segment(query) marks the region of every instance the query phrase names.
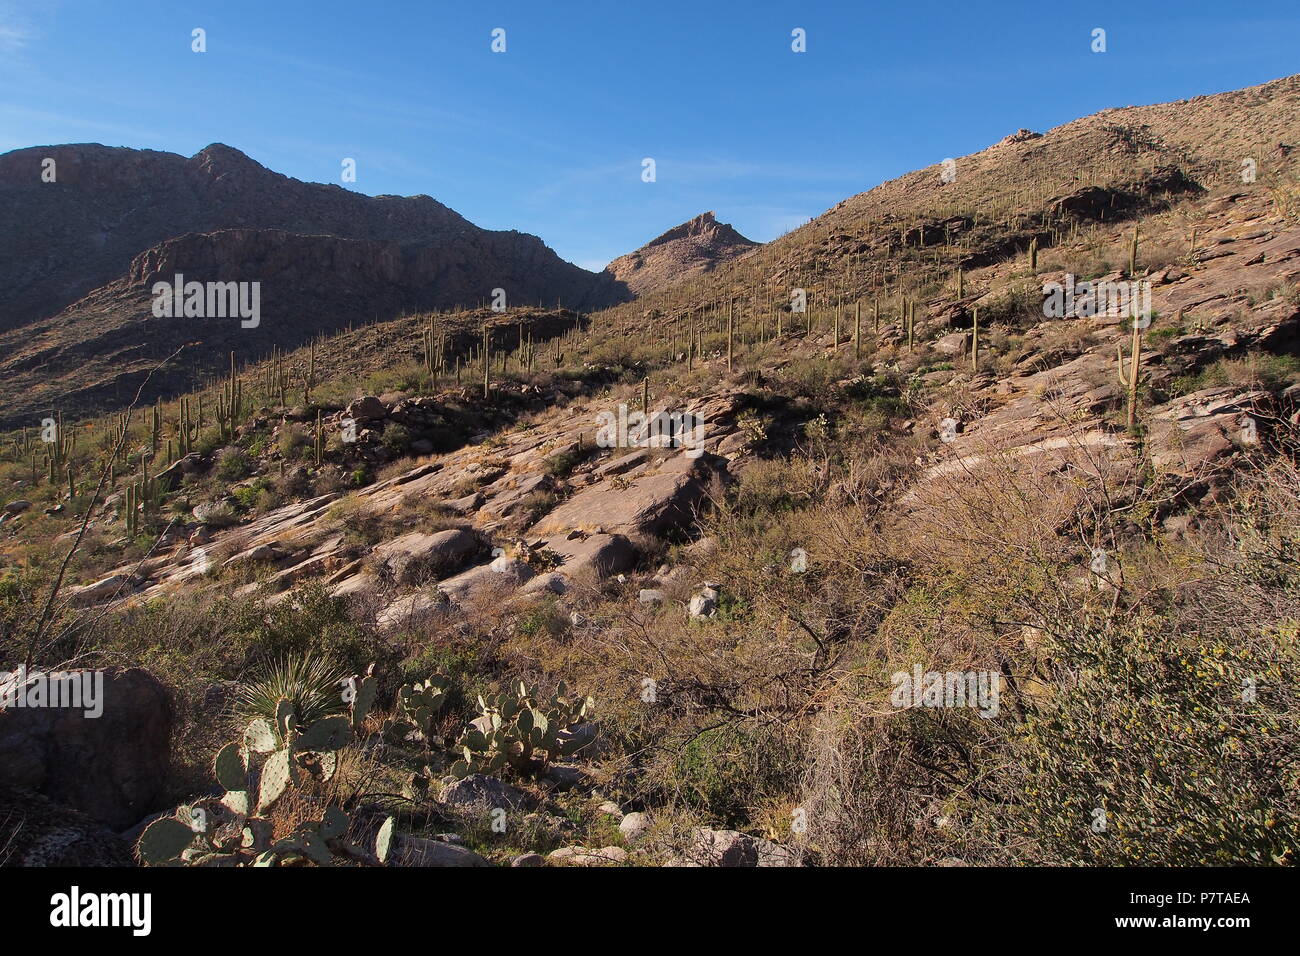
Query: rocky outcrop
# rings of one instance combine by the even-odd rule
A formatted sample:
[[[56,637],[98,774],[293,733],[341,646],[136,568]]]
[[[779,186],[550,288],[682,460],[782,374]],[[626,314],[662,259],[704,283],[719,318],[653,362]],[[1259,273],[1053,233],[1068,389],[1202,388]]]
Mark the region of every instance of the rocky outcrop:
[[[448,841],[400,835],[396,843],[396,847],[390,865],[408,867],[486,867],[491,865],[487,860],[469,849]]]
[[[516,810],[526,805],[528,800],[523,792],[493,776],[475,773],[457,780],[443,788],[440,801],[443,806],[460,810]]]
[[[374,554],[394,581],[399,584],[412,584],[426,576],[445,577],[469,559],[483,545],[479,536],[467,529],[455,528],[429,534],[413,531],[382,543],[374,549]]]
[[[5,783],[35,791],[117,829],[128,827],[153,809],[162,792],[169,765],[173,707],[167,691],[152,675],[142,669],[113,667],[99,671],[75,670],[60,679],[61,704],[77,703],[82,706],[51,706],[54,675],[27,674],[21,684],[13,674],[0,676],[0,756]],[[43,699],[37,707],[34,696],[43,681]]]
[[[726,461],[708,453],[695,458],[678,453],[659,461],[649,460],[639,467],[634,478],[624,475],[622,486],[598,485],[579,492],[548,514],[530,530],[535,534],[553,534],[571,531],[664,534],[672,530],[689,526],[696,508],[704,498],[710,478],[726,471]]]
[[[1220,459],[1236,450],[1259,444],[1259,419],[1270,412],[1271,395],[1263,390],[1222,387],[1197,391],[1155,408],[1150,412],[1149,453],[1153,465],[1159,472],[1173,474],[1184,478],[1206,474]]]

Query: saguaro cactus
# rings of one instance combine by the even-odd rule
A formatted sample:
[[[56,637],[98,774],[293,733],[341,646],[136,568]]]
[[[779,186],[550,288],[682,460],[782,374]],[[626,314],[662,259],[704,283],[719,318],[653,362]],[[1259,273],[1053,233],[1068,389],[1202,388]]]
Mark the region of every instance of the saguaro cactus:
[[[1137,315],[1132,318],[1132,333],[1131,354],[1128,359],[1128,371],[1125,373],[1125,359],[1122,345],[1116,345],[1117,365],[1117,377],[1120,385],[1127,390],[1127,426],[1131,431],[1136,425],[1136,416],[1138,385],[1140,376],[1140,356],[1142,336],[1142,329]]]
[[[1135,224],[1130,244],[1129,269],[1129,275],[1131,278],[1136,276],[1138,250],[1139,240],[1138,228]]]
[[[242,384],[237,376],[235,354],[232,350],[230,354],[230,375],[228,381],[222,386],[222,393],[218,400],[218,423],[224,437],[231,441],[235,436],[235,428],[242,417]]]
[[[303,377],[304,405],[309,407],[311,403],[310,393],[317,383],[316,374],[316,344],[314,342],[310,344],[308,362]]]
[[[861,350],[861,303],[859,300],[855,305],[854,340],[854,351],[855,359],[860,358]]]
[[[728,307],[726,331],[727,341],[727,368],[730,373],[733,367],[734,347],[733,337],[734,333],[734,299],[729,300]]]
[[[138,532],[138,511],[137,490],[135,484],[128,484],[126,490],[125,507],[126,532],[128,537],[134,538]]]
[[[979,336],[978,307],[973,307],[972,312],[971,364],[972,371],[978,371],[979,363]]]

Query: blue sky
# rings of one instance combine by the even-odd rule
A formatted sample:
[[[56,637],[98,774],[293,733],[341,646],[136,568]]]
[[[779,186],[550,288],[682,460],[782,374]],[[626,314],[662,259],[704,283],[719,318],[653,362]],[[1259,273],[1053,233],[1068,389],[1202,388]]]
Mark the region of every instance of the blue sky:
[[[593,269],[708,208],[755,240],[766,241],[857,192],[914,168],[981,149],[1020,127],[1043,130],[1105,107],[1164,101],[1252,85],[1300,70],[1300,4],[1293,0],[1073,2],[727,2],[534,0],[523,3],[470,0],[261,2],[162,0],[0,0],[0,149],[89,141],[192,154],[211,142],[227,142],[270,168],[304,180],[339,183],[343,157],[355,158],[362,193],[430,194],[483,227],[534,232],[568,260]],[[1091,53],[1091,30],[1107,30],[1107,53]],[[191,52],[191,30],[207,30],[207,53]],[[506,53],[491,52],[491,30],[506,30]],[[807,52],[790,50],[794,28],[806,30]],[[645,157],[655,158],[657,181],[640,179]]]

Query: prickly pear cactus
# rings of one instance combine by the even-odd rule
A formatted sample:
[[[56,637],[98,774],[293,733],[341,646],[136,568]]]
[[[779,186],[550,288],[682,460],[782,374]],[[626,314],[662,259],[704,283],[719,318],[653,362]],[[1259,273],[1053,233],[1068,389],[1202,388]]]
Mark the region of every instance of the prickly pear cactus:
[[[591,702],[586,698],[570,698],[565,684],[560,684],[556,694],[547,700],[541,700],[521,682],[514,693],[508,692],[478,698],[480,716],[473,721],[458,741],[462,756],[448,769],[452,775],[462,777],[471,773],[498,773],[507,766],[525,776],[538,775],[554,758],[572,755],[591,743],[595,732],[582,722]]]
[[[135,850],[144,865],[220,867],[235,866],[269,867],[311,865],[330,866],[342,861],[384,866],[395,841],[395,820],[389,816],[382,825],[373,851],[348,840],[353,820],[338,806],[328,806],[320,820],[301,821],[288,835],[275,840],[275,827],[265,814],[276,806],[292,786],[300,786],[310,778],[326,782],[337,772],[339,752],[353,742],[374,702],[377,682],[369,671],[356,685],[348,714],[325,717],[304,726],[288,700],[279,700],[274,719],[258,718],[248,723],[241,740],[222,746],[213,759],[213,775],[225,792],[220,797],[206,798],[154,822],[141,834]],[[398,704],[403,713],[426,730],[446,703],[449,680],[437,677],[402,689]],[[260,757],[260,769],[252,763]]]
[[[426,738],[430,735],[434,720],[447,703],[450,679],[435,674],[427,680],[413,685],[405,685],[398,692],[398,710],[404,718],[415,726]]]
[[[155,821],[145,829],[138,840],[136,849],[141,861],[148,865],[164,865],[179,858],[196,841],[196,833],[191,827],[174,817],[164,817]]]
[[[290,752],[286,747],[273,752],[263,765],[258,794],[257,812],[261,814],[270,809],[283,795],[287,788],[291,778],[293,764],[290,758]]]

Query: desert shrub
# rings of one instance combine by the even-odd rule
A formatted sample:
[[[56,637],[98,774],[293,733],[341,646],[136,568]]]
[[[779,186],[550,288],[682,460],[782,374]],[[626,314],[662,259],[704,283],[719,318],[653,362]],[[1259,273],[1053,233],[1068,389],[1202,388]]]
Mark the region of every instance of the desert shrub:
[[[568,476],[573,470],[585,457],[581,452],[574,449],[566,451],[558,452],[547,457],[543,463],[546,473],[556,478],[562,478]]]
[[[344,533],[347,540],[352,543],[371,545],[378,543],[383,538],[383,522],[381,517],[373,514],[352,499],[346,498],[331,506],[327,514]]]
[[[531,523],[536,521],[556,507],[561,500],[559,495],[552,491],[538,490],[527,495],[521,501],[521,508],[526,517],[527,522]]]
[[[660,785],[688,806],[729,827],[742,828],[752,826],[762,806],[782,799],[796,787],[803,759],[803,740],[795,729],[779,721],[733,722],[721,727],[703,730],[681,746],[674,759],[661,768],[663,775]]]
[[[1276,392],[1300,380],[1300,358],[1291,355],[1256,352],[1237,359],[1219,359],[1193,375],[1176,378],[1169,389],[1173,395],[1185,395],[1206,388],[1228,386],[1263,388]]]
[[[270,490],[270,482],[263,478],[259,478],[248,485],[236,489],[231,493],[238,507],[245,510],[251,509],[258,505],[264,494]]]
[[[340,665],[352,673],[360,673],[372,662],[378,661],[383,665],[391,664],[399,649],[389,644],[368,628],[350,618],[346,600],[332,597],[321,585],[309,585],[296,592],[294,602],[284,602],[265,609],[259,618],[247,621],[237,639],[248,661],[275,660],[291,655],[311,652]]]
[[[381,445],[391,453],[395,455],[403,455],[407,453],[412,439],[409,429],[399,424],[391,423],[383,431]]]
[[[1095,627],[1062,637],[1049,651],[1058,674],[1055,693],[1014,727],[1011,750],[1023,771],[1015,774],[1023,799],[1012,804],[1012,813],[1047,862],[1080,864],[1190,866],[1290,863],[1300,835],[1300,770],[1296,768],[1298,680],[1294,643],[1288,648],[1266,633],[1247,644],[1181,639],[1153,622],[1110,632]]]
[[[531,637],[543,634],[553,638],[563,634],[569,627],[568,616],[555,600],[546,600],[521,611],[518,617],[516,626],[520,634],[526,637]]]
[[[281,427],[278,438],[278,445],[282,458],[287,461],[293,461],[306,456],[314,444],[314,437],[304,426],[290,422],[286,422]]]
[[[380,395],[387,392],[422,392],[428,385],[428,376],[423,365],[415,362],[407,362],[371,374],[364,379],[359,393],[369,395]]]
[[[216,426],[203,429],[195,445],[195,450],[202,455],[207,456],[212,454],[225,445],[225,437],[220,429]]]
[[[277,494],[286,498],[294,498],[306,494],[311,488],[310,478],[305,468],[297,467],[287,470],[275,480],[273,487]]]
[[[247,476],[252,470],[252,460],[246,450],[233,446],[224,448],[218,453],[216,461],[216,475],[224,481],[237,481]]]

